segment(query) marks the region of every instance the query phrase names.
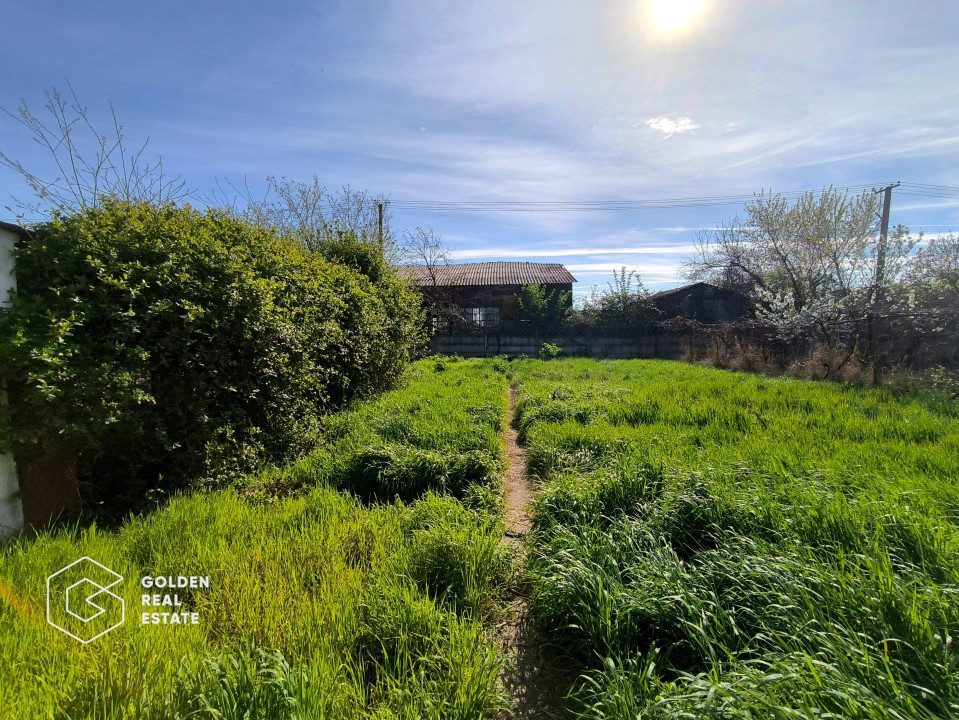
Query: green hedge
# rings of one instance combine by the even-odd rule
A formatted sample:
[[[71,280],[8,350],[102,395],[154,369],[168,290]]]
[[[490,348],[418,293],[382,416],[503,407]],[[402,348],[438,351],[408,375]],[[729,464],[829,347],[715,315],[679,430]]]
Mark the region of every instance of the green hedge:
[[[121,494],[130,502],[150,486],[177,487],[192,478],[221,478],[249,470],[261,462],[291,457],[313,446],[321,414],[352,399],[388,388],[400,374],[420,341],[419,304],[406,284],[387,273],[374,277],[314,255],[301,247],[234,218],[195,209],[108,202],[101,207],[40,225],[16,250],[18,289],[12,310],[0,316],[0,373],[9,383],[11,398],[0,433],[17,452],[26,453],[34,444],[76,447],[88,501]]]

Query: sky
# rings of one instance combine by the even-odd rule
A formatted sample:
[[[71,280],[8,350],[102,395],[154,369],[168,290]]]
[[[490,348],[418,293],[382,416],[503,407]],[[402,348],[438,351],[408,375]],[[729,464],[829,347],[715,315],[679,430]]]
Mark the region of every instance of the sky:
[[[959,7],[953,0],[826,0],[634,0],[336,1],[244,3],[208,0],[177,2],[32,0],[5,4],[0,106],[15,111],[21,100],[40,112],[46,88],[72,86],[98,127],[107,128],[111,102],[131,146],[149,138],[146,156],[162,156],[166,172],[182,176],[200,199],[225,180],[262,190],[267,175],[309,181],[315,173],[330,190],[346,185],[390,197],[394,230],[428,227],[441,235],[456,261],[515,260],[564,263],[577,278],[576,293],[605,285],[620,266],[636,271],[651,290],[683,284],[682,265],[699,235],[743,212],[743,198],[768,190],[791,193],[829,186],[871,188],[902,180],[893,193],[891,221],[930,234],[959,230]],[[0,150],[43,175],[50,161],[25,130],[5,115],[0,118]],[[30,197],[20,176],[0,166],[0,219],[14,220],[13,197]]]

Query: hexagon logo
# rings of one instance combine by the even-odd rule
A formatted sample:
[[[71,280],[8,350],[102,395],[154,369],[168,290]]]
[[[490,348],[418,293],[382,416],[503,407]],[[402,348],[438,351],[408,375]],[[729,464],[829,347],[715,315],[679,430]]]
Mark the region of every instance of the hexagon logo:
[[[123,599],[109,590],[124,580],[122,576],[90,558],[85,556],[47,577],[47,619],[50,624],[83,644],[87,644],[121,625],[125,619],[125,603]]]

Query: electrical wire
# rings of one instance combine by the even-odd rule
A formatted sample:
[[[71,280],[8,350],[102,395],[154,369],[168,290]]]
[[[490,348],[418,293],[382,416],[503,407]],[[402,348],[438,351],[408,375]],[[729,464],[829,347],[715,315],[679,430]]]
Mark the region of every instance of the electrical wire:
[[[797,199],[811,192],[815,195],[821,195],[825,190],[801,190],[774,192],[770,190],[759,193],[725,195],[623,200],[544,201],[522,200],[470,200],[456,201],[395,199],[388,202],[391,209],[430,212],[571,212],[626,211],[742,205],[764,195],[773,195],[788,199]],[[896,193],[907,195],[940,198],[959,198],[959,187],[902,182]],[[876,189],[879,184],[858,184],[828,188],[842,192],[858,193]]]

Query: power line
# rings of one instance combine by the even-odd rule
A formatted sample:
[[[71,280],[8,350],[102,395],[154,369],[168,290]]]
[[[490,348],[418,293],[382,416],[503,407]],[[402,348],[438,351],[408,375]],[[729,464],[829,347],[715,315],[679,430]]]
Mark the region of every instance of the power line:
[[[879,183],[838,186],[817,190],[766,191],[740,194],[643,199],[611,199],[552,201],[524,200],[442,200],[386,199],[385,204],[390,210],[457,213],[483,213],[606,212],[654,210],[743,205],[760,197],[773,195],[788,200],[795,200],[809,193],[818,196],[829,190],[856,194],[872,191]],[[946,199],[959,199],[959,187],[902,182],[897,194],[919,197]],[[326,210],[334,211],[329,205]]]
[[[764,195],[772,194],[787,199],[796,199],[810,192],[822,195],[823,190],[798,190],[794,191],[770,192],[728,195],[680,197],[655,199],[558,201],[510,200],[471,200],[457,201],[396,199],[388,202],[392,210],[414,210],[430,212],[574,212],[619,211],[723,206],[744,204]],[[909,194],[939,197],[941,193],[954,192],[959,198],[959,188],[950,188],[946,186],[938,186],[927,189],[915,187]],[[876,184],[860,184],[830,188],[834,190],[857,193],[872,190]]]

